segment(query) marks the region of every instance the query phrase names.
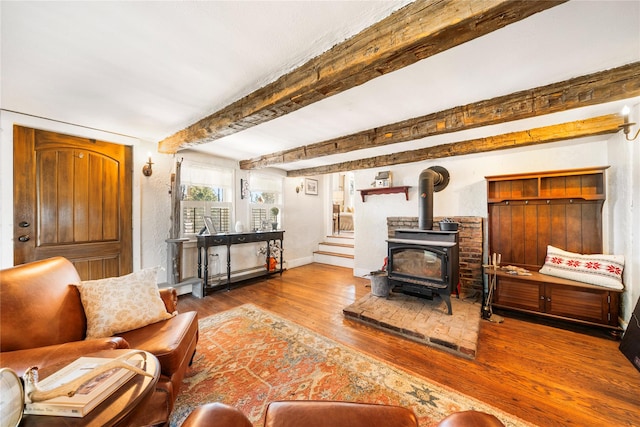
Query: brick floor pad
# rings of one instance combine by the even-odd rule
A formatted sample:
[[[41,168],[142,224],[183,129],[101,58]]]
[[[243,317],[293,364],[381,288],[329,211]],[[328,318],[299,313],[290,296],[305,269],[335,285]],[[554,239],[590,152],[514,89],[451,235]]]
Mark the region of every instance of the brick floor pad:
[[[415,297],[399,293],[391,293],[389,297],[379,297],[369,294],[344,309],[343,313],[348,318],[354,319],[422,343],[445,350],[466,358],[475,358],[481,314],[481,303],[470,300],[458,299],[452,296],[452,315],[446,314],[446,303],[438,296],[434,296],[433,300]]]

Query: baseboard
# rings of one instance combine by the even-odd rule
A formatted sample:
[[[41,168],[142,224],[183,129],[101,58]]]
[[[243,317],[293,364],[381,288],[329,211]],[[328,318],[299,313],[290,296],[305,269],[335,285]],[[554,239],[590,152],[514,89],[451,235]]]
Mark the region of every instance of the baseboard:
[[[289,268],[293,268],[313,263],[313,256],[308,256],[310,257],[305,257],[299,258],[292,260],[287,260],[285,263],[288,269]]]
[[[354,276],[360,277],[364,277],[370,274],[371,272],[371,270],[364,269],[360,268],[354,268]]]

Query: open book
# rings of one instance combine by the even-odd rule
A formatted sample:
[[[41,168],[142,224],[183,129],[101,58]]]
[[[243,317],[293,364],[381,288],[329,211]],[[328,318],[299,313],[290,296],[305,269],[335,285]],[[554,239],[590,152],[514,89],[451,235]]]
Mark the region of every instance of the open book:
[[[62,396],[38,402],[31,402],[27,397],[24,414],[73,417],[83,417],[107,398],[121,386],[131,379],[136,373],[130,370],[122,368],[114,368],[99,375],[81,385],[73,397]],[[39,382],[38,387],[44,390],[49,390],[67,383],[96,368],[113,360],[109,358],[89,357],[81,357],[73,362]],[[137,355],[127,361],[138,367],[142,367],[143,361],[142,356]]]

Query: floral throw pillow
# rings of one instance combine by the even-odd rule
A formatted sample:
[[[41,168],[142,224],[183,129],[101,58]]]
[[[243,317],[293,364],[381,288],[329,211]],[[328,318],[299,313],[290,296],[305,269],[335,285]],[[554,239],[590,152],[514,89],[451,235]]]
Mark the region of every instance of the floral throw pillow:
[[[168,313],[159,293],[156,282],[157,268],[146,269],[123,276],[81,282],[77,284],[87,320],[87,339],[113,336],[118,333],[133,330],[171,317],[175,314]]]
[[[620,255],[607,255],[601,254],[585,255],[565,251],[549,245],[547,248],[547,254],[544,265],[539,271],[540,273],[600,286],[617,289],[623,289],[622,279],[622,275],[624,267],[624,257]]]

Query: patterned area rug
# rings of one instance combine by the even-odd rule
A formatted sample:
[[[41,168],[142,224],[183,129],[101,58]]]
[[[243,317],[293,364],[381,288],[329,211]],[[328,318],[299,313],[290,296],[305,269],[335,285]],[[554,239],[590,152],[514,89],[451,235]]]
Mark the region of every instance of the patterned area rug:
[[[273,400],[333,400],[393,404],[409,407],[417,414],[421,427],[434,426],[448,414],[462,410],[475,409],[495,414],[507,426],[532,426],[495,408],[450,389],[411,375],[399,369],[356,351],[273,314],[249,304],[200,320],[200,338],[193,367],[185,379],[171,417],[170,426],[179,426],[192,410],[203,403],[219,401],[236,407],[249,417],[254,426],[262,426],[266,405]]]

